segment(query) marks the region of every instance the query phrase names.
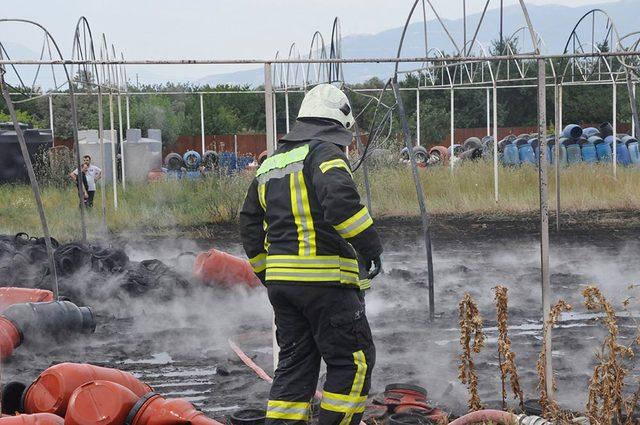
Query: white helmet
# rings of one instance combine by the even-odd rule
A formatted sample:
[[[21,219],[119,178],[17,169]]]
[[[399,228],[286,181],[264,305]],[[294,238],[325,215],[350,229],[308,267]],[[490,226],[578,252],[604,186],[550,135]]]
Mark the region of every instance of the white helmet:
[[[305,96],[303,100],[298,114],[298,118],[322,118],[335,120],[341,124],[344,128],[348,129],[353,125],[354,121],[351,106],[347,97],[340,89],[330,84],[320,84],[309,91]]]

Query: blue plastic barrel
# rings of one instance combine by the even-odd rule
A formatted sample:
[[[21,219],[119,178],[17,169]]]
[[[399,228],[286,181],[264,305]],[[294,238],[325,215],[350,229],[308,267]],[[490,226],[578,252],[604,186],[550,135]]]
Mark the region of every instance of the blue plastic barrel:
[[[600,136],[600,130],[594,127],[588,127],[584,129],[583,130],[583,135],[589,138],[593,136]]]
[[[520,161],[518,147],[512,143],[505,146],[502,157],[503,163],[506,165],[519,165]]]
[[[559,146],[560,156],[560,165],[562,166],[566,166],[567,164],[567,154],[565,145],[561,142]],[[556,160],[555,141],[550,145],[551,153],[550,157],[551,159],[551,163],[554,164]]]
[[[616,143],[617,163],[625,166],[631,164],[631,160],[630,156],[629,151],[625,143],[623,143],[620,139],[616,138]],[[613,136],[608,136],[604,141],[608,143],[613,144]]]
[[[562,136],[566,138],[573,139],[578,139],[583,133],[583,131],[581,127],[575,124],[570,124],[565,127],[565,128],[562,133]]]
[[[528,143],[519,146],[518,149],[519,159],[521,163],[526,164],[524,163],[537,164],[536,157],[533,147]]]
[[[640,147],[638,141],[632,141],[627,143],[627,147],[629,152],[631,163],[635,165],[639,165],[640,163]]]
[[[582,161],[582,155],[579,143],[571,143],[566,145],[567,162],[569,165],[581,163]]]
[[[581,152],[583,161],[587,163],[596,163],[598,160],[598,158],[596,150],[596,146],[591,142],[587,141],[581,145]]]
[[[598,161],[603,162],[611,162],[612,158],[612,150],[610,144],[600,139],[601,141],[595,144]]]

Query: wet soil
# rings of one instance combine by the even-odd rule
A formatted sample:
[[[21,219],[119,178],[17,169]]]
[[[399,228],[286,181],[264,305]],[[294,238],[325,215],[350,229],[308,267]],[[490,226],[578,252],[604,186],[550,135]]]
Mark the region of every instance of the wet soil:
[[[535,398],[537,381],[535,365],[541,346],[541,301],[538,230],[538,219],[532,215],[503,217],[454,216],[433,218],[433,238],[436,320],[429,322],[425,252],[420,222],[414,219],[382,219],[378,224],[385,245],[384,274],[375,280],[373,288],[367,295],[367,309],[377,348],[372,393],[382,391],[389,382],[412,382],[428,388],[431,400],[458,414],[465,410],[466,391],[456,378],[459,352],[457,306],[466,291],[476,299],[484,319],[487,347],[476,357],[482,401],[490,405],[499,405],[501,390],[496,344],[497,332],[492,288],[499,284],[509,288],[509,330],[523,389],[527,398]],[[226,339],[233,338],[259,365],[272,375],[271,311],[264,291],[228,291],[199,287],[190,296],[169,300],[120,297],[94,306],[99,324],[94,335],[74,336],[62,341],[26,341],[3,367],[2,381],[19,380],[29,382],[48,366],[62,361],[87,362],[128,370],[151,385],[157,392],[170,397],[184,397],[211,416],[220,418],[240,406],[259,406],[265,404],[270,387],[245,366],[230,349]],[[604,334],[604,325],[582,305],[581,290],[588,284],[597,284],[620,312],[623,299],[639,295],[637,289],[628,289],[628,284],[640,284],[640,221],[633,212],[595,213],[562,216],[562,232],[551,231],[551,270],[552,300],[563,299],[574,306],[574,313],[564,314],[554,334],[553,361],[558,380],[558,397],[563,407],[584,411],[588,383]],[[147,238],[121,237],[116,243],[123,245],[132,259],[157,258],[164,261],[183,251],[196,251],[213,247],[241,255],[235,225],[210,226],[207,239],[193,239],[182,236]],[[630,344],[637,331],[633,318],[620,318],[621,342]],[[638,371],[635,358],[630,360],[629,391],[635,390]],[[636,314],[640,309],[635,299],[629,307]],[[181,264],[184,275],[189,276],[189,264]]]

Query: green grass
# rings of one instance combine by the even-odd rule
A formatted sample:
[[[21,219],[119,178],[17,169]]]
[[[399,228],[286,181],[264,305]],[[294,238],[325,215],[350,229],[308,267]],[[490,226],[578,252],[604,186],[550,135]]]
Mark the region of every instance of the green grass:
[[[251,175],[242,174],[235,176],[222,176],[196,181],[170,181],[140,184],[129,184],[124,192],[120,190],[119,207],[115,210],[112,203],[113,195],[111,188],[107,186],[107,226],[112,233],[168,234],[188,229],[193,236],[210,237],[206,225],[235,221],[251,179]],[[536,211],[538,207],[538,171],[534,167],[500,168],[499,175],[500,202],[495,203],[494,196],[492,164],[480,162],[463,164],[452,173],[448,167],[435,167],[419,171],[426,194],[428,210],[435,215],[472,214],[502,216]],[[563,169],[561,176],[561,189],[562,210],[568,212],[599,210],[640,210],[640,168],[619,168],[617,181],[613,179],[610,165],[581,165]],[[419,212],[411,173],[407,165],[379,166],[370,170],[374,216],[417,216]],[[41,235],[40,225],[30,187],[26,185],[2,185],[0,189],[0,233],[15,233],[21,231],[36,235]],[[80,234],[79,216],[75,192],[71,186],[62,189],[44,186],[42,190],[48,220],[52,235],[64,241],[78,238]],[[101,221],[101,199],[99,190],[88,218],[90,235],[97,235]],[[555,204],[555,180],[552,167],[549,174],[549,196],[551,210]],[[358,172],[355,178],[364,194],[362,173]]]

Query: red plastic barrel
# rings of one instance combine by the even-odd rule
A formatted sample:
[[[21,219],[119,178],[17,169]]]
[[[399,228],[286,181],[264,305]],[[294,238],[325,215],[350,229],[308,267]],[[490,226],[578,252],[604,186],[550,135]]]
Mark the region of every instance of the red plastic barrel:
[[[65,422],[63,418],[59,416],[53,414],[47,413],[40,413],[36,414],[29,414],[13,416],[3,416],[0,420],[0,425],[63,425]]]
[[[141,405],[133,408],[139,410],[130,412],[129,418],[134,417],[126,422],[127,425],[181,425],[185,424],[198,425],[223,425],[219,422],[207,417],[201,412],[195,409],[193,405],[184,399],[165,399],[158,395],[152,395]]]
[[[108,425],[123,425],[129,413],[139,399],[139,397],[130,390],[119,384],[113,382],[97,380],[84,384],[77,388],[70,397],[65,417],[65,425],[91,425],[95,424]]]
[[[21,335],[19,331],[13,323],[4,317],[0,317],[0,360],[3,360],[11,356],[14,349],[21,344],[22,340]]]
[[[162,181],[165,177],[165,173],[160,169],[153,169],[148,172],[147,179],[150,182]]]
[[[199,254],[196,258],[194,266],[194,274],[206,284],[217,285],[227,287],[231,287],[243,285],[252,288],[259,287],[261,283],[254,273],[252,267],[248,261],[214,249]]]
[[[88,364],[62,363],[46,369],[29,387],[24,394],[23,409],[25,413],[52,413],[62,416],[66,413],[68,403],[71,396],[76,389],[82,385],[92,381],[101,380],[115,382],[127,388],[139,397],[150,392],[151,388],[129,373],[114,369],[101,367]]]
[[[443,163],[445,163],[449,161],[449,152],[447,148],[443,146],[433,146],[429,151],[429,155],[438,155]]]
[[[0,312],[5,310],[5,309],[13,304],[35,302],[48,302],[53,301],[53,292],[46,290],[29,288],[7,287],[0,287]]]

